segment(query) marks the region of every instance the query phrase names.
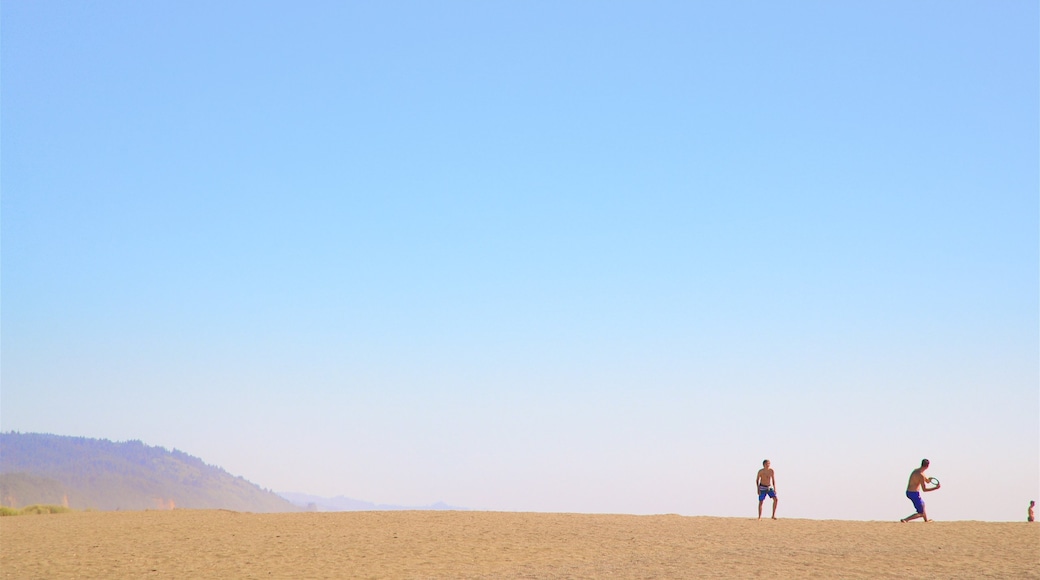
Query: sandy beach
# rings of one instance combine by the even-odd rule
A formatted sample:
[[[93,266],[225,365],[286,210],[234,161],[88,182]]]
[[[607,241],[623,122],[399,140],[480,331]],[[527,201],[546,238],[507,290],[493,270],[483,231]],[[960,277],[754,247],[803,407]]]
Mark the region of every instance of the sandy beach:
[[[210,510],[91,512],[0,518],[0,567],[2,578],[689,578],[701,577],[838,578],[1040,578],[1040,525],[1023,523],[945,522],[919,523],[749,519],[698,517],[430,511],[257,514]]]

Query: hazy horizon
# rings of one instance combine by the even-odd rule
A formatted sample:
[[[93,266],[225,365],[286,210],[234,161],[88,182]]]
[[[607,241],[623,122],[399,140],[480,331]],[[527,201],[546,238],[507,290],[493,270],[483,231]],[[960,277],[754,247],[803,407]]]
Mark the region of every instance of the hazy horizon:
[[[535,3],[121,2],[79,4],[45,1],[0,4],[0,203],[2,270],[0,429],[145,442],[189,453],[268,489],[400,505],[445,503],[479,510],[753,516],[758,503],[751,484],[764,458],[776,468],[781,517],[896,520],[913,511],[903,494],[910,471],[927,457],[944,488],[924,496],[934,519],[1017,521],[1040,492],[1040,10],[1030,2]]]

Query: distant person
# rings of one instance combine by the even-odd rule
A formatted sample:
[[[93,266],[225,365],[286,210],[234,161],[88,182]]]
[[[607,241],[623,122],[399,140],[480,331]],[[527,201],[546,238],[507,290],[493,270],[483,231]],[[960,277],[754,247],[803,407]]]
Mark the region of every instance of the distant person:
[[[1031,500],[1029,504],[1027,515],[1027,522],[1034,522],[1035,520],[1034,508],[1035,504],[1035,500]]]
[[[756,478],[756,486],[759,498],[758,509],[758,519],[761,520],[763,504],[767,495],[772,498],[773,502],[772,509],[772,519],[776,520],[776,512],[778,501],[777,495],[775,491],[775,474],[768,459],[763,461],[763,468],[758,471]]]
[[[929,521],[925,511],[925,505],[921,497],[921,492],[928,492],[936,490],[940,488],[940,484],[937,483],[934,487],[929,488],[924,473],[928,468],[930,464],[929,459],[922,459],[920,467],[912,471],[908,483],[906,494],[907,498],[911,500],[915,508],[916,512],[912,515],[900,520],[901,522],[905,523],[918,518],[923,518],[925,522]]]

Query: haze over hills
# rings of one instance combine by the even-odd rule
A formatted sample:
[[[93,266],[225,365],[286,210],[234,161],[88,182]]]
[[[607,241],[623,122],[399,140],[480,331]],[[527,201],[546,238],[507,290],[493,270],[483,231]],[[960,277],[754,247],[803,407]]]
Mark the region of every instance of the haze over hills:
[[[276,512],[299,511],[298,507],[274,493],[181,451],[149,446],[139,441],[115,442],[106,440],[44,434],[11,432],[0,434],[0,504],[15,508],[33,504],[56,504],[76,509],[129,510],[189,508],[194,509],[224,509],[255,512]]]
[[[330,498],[295,492],[276,492],[282,497],[288,500],[298,507],[311,511],[388,511],[411,510],[445,510],[464,511],[469,509],[449,505],[442,502],[438,502],[427,506],[408,506],[381,504],[340,496]]]

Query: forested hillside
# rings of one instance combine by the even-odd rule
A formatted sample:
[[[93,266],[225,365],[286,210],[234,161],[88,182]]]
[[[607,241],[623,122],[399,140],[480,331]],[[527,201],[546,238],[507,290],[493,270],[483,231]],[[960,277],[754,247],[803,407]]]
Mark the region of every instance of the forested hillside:
[[[225,509],[256,512],[294,511],[298,509],[287,500],[240,477],[235,477],[218,467],[205,464],[202,460],[180,451],[148,446],[139,441],[119,442],[87,438],[28,433],[0,433],[0,504],[11,507],[42,503],[62,505],[76,509],[125,510],[191,508],[196,509]]]

